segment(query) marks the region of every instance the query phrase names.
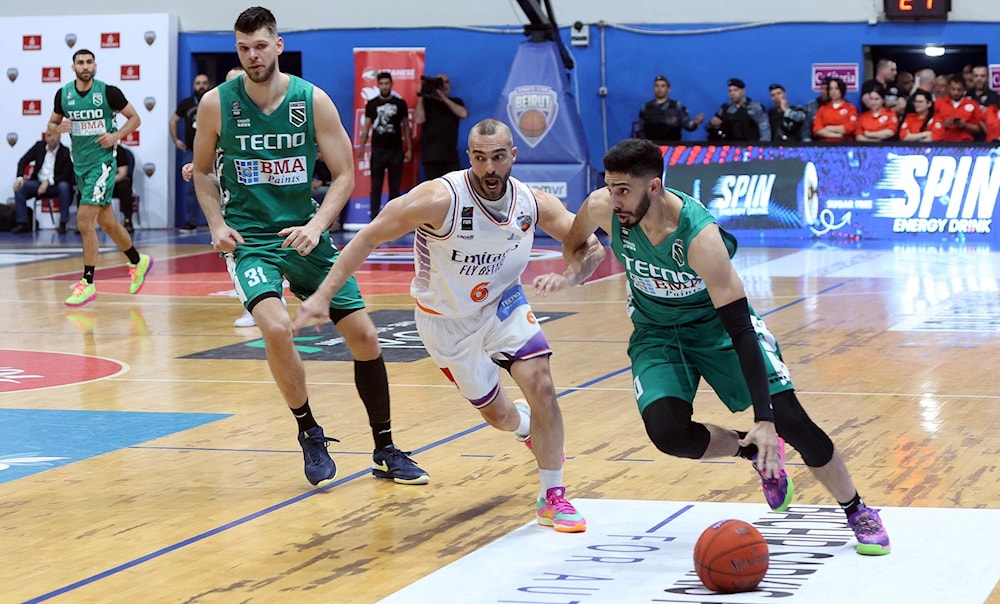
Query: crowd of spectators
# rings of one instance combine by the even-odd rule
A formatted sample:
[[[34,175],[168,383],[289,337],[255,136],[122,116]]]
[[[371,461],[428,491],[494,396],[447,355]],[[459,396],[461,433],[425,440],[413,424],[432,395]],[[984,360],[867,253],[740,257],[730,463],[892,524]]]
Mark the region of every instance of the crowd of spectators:
[[[790,101],[785,87],[779,83],[769,85],[771,109],[745,95],[746,84],[739,77],[727,80],[729,101],[721,105],[705,125],[705,138],[710,141],[745,142],[763,141],[776,142],[843,142],[847,141],[878,142],[897,140],[912,142],[949,142],[1000,141],[1000,97],[988,87],[988,68],[984,65],[967,65],[961,73],[938,75],[930,67],[913,72],[898,72],[896,62],[882,58],[875,64],[875,76],[861,85],[861,104],[857,107],[846,100],[847,86],[842,78],[830,77],[823,80],[819,96],[802,105]],[[654,77],[654,98],[641,107],[633,131],[635,136],[663,145],[681,141],[682,130],[695,131],[704,118],[703,112],[692,119],[683,103],[670,97],[670,82],[664,75]]]

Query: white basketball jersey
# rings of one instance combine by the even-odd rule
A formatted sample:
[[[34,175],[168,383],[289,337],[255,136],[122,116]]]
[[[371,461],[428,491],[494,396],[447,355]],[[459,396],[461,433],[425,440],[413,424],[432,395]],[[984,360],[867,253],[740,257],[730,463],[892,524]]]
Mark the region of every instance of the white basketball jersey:
[[[414,240],[415,276],[411,283],[411,294],[423,310],[447,316],[458,316],[472,313],[496,302],[505,290],[520,283],[520,278],[529,260],[538,213],[537,202],[530,188],[514,178],[509,178],[507,190],[503,198],[494,202],[483,200],[474,192],[468,170],[450,172],[440,179],[451,192],[452,203],[448,218],[437,233],[418,228]]]

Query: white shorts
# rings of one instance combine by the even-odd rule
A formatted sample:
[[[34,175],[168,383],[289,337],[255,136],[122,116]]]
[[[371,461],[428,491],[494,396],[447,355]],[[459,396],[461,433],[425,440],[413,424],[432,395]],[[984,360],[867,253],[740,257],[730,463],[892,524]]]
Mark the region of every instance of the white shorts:
[[[418,306],[415,312],[416,327],[428,352],[442,371],[458,388],[462,395],[478,408],[486,405],[494,399],[500,388],[499,362],[503,363],[549,355],[551,350],[519,284],[504,292],[497,303],[484,308],[477,313],[457,318],[451,318],[429,312]]]

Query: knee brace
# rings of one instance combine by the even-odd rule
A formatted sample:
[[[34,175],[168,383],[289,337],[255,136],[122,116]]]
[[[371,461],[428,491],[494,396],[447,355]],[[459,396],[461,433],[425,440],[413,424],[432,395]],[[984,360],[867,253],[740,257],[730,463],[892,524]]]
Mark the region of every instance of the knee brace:
[[[654,402],[647,407],[642,414],[644,425],[651,442],[661,451],[669,455],[683,458],[698,459],[703,456],[709,445],[710,433],[704,425],[692,421],[693,408],[691,403],[675,398],[664,398]]]
[[[798,451],[806,465],[810,467],[821,467],[825,465],[833,458],[834,446],[828,435],[812,421],[800,404],[793,391],[786,391],[772,396],[772,406],[774,414],[775,427],[779,435],[790,445]]]

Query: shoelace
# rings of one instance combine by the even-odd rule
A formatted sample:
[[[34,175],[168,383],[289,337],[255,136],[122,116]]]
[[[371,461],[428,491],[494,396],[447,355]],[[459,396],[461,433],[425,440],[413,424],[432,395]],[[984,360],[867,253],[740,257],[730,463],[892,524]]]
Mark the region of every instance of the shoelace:
[[[90,285],[81,281],[76,283],[73,287],[71,292],[73,296],[79,296],[83,294],[85,289]]]
[[[859,518],[856,525],[861,533],[868,534],[878,534],[881,532],[881,528],[874,515],[872,514],[866,514]]]
[[[402,462],[416,463],[409,457],[413,452],[405,452],[396,448],[390,448],[387,457],[387,461],[388,465],[392,466],[400,457]]]
[[[129,269],[128,267],[129,272],[130,280],[134,282],[136,277],[137,265],[129,265]]]
[[[574,514],[577,512],[570,502],[563,497],[554,496],[547,499],[547,503],[554,508],[557,512],[567,514]]]

